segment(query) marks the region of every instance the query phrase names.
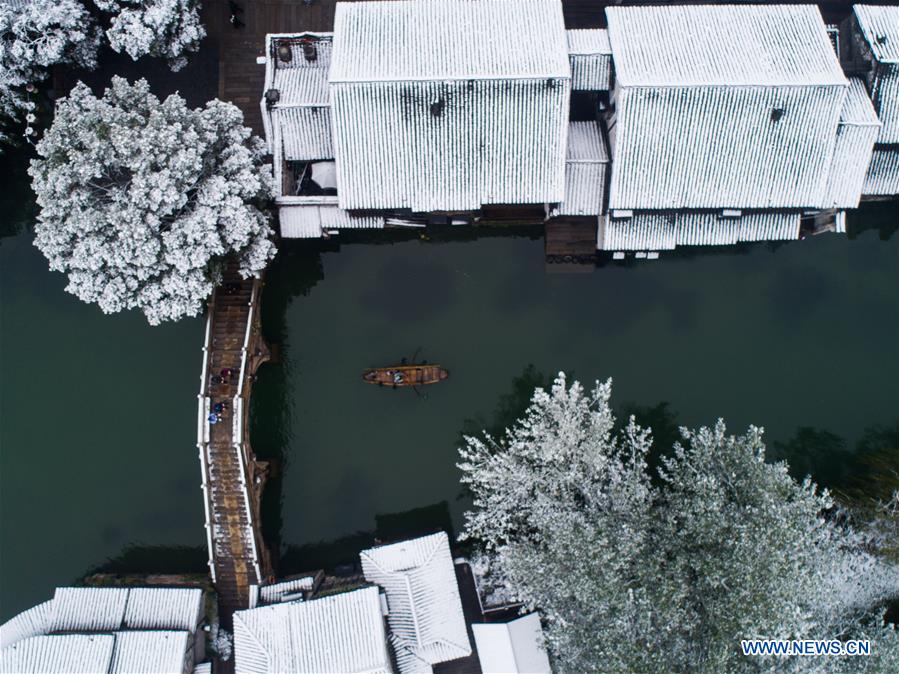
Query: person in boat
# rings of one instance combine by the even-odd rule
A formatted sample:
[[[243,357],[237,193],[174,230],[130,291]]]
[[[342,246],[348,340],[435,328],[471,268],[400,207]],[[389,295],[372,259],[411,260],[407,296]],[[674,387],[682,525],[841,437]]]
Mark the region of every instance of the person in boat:
[[[394,384],[398,384],[403,383],[404,377],[402,373],[397,371],[396,371],[394,372],[393,373],[393,382]]]

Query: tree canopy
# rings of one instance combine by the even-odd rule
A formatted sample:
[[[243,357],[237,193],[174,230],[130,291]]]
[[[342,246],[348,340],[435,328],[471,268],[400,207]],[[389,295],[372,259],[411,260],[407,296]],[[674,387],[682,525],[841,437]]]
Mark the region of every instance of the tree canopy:
[[[751,426],[743,436],[728,435],[723,422],[693,431],[682,429],[682,439],[662,459],[655,481],[646,460],[652,443],[651,431],[638,427],[632,418],[619,434],[609,405],[611,381],[589,391],[559,375],[548,392],[538,388],[525,415],[500,438],[466,436],[459,466],[474,498],[474,509],[466,515],[466,536],[480,543],[491,560],[491,574],[528,608],[539,609],[546,625],[547,645],[559,670],[576,672],[805,671],[811,662],[743,657],[740,639],[873,638],[875,658],[838,658],[815,665],[828,671],[895,671],[899,661],[899,638],[882,623],[882,601],[899,593],[899,571],[868,552],[864,538],[830,515],[832,500],[809,480],[797,484],[783,463],[766,463],[762,429]]]
[[[106,314],[139,307],[152,324],[198,314],[219,277],[226,255],[237,255],[245,277],[260,272],[275,253],[267,216],[261,209],[271,193],[270,179],[262,164],[264,146],[243,124],[242,114],[235,106],[215,100],[200,109],[190,110],[181,96],[173,95],[160,102],[143,79],[133,84],[116,77],[102,97],[96,97],[81,83],[59,104],[55,121],[36,148],[38,156],[29,169],[40,210],[34,242],[49,260],[51,269],[68,273],[67,290],[87,302],[97,303]]]
[[[200,21],[198,0],[93,0],[92,4],[105,13],[110,25],[103,32],[86,0],[24,0],[24,2],[0,2],[0,120],[7,125],[32,111],[35,105],[25,94],[25,86],[35,86],[46,79],[52,66],[63,65],[89,69],[96,68],[98,52],[104,33],[114,51],[127,53],[135,60],[144,56],[165,57],[174,71],[186,65],[186,53],[197,50],[206,32]],[[0,141],[7,141],[7,133],[0,131]]]
[[[173,70],[178,70],[187,64],[186,53],[198,50],[200,42],[206,33],[200,21],[198,0],[93,0],[97,7],[112,14],[110,26],[106,33],[111,46],[116,52],[128,54],[135,60],[145,55],[166,58]]]

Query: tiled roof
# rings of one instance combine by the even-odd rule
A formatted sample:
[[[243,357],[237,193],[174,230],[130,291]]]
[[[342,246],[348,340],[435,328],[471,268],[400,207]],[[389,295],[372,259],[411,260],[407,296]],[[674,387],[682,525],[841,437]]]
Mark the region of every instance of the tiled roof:
[[[31,636],[47,634],[52,612],[52,599],[16,615],[0,627],[0,649]]]
[[[560,1],[555,0],[409,0],[337,4],[334,23],[334,47],[330,82],[413,81],[417,80],[526,79],[566,78],[570,75]]]
[[[53,599],[18,615],[0,627],[3,648],[0,656],[1,672],[78,672],[179,674],[192,662],[193,635],[203,615],[203,592],[199,589],[177,588],[114,588],[80,587],[76,588],[57,588]]]
[[[649,251],[668,250],[685,245],[729,245],[744,241],[783,240],[797,239],[799,234],[800,212],[769,212],[747,213],[738,218],[721,219],[717,213],[686,212],[668,213],[635,213],[633,217],[624,219],[608,218],[601,222],[599,234],[599,249],[614,251]]]
[[[124,588],[69,587],[56,588],[53,600],[51,617],[48,627],[48,632],[100,632],[117,630],[123,625],[129,590]]]
[[[825,188],[833,152],[837,124],[848,84],[834,53],[818,9],[813,6],[704,6],[607,8],[617,83],[621,88],[618,95],[610,199],[611,209],[817,208],[829,206]]]
[[[4,674],[81,674],[99,672],[107,673],[115,645],[115,637],[110,634],[88,635],[74,634],[69,635],[36,636],[28,638],[0,651],[0,671]]]
[[[289,203],[282,203],[279,207],[280,236],[287,238],[320,238],[324,231],[331,229],[379,229],[384,227],[385,221],[384,216],[372,215],[355,215],[338,207],[336,196],[325,196],[321,197],[308,197],[291,198]]]
[[[612,85],[612,54],[608,36],[608,31],[604,29],[574,29],[566,31],[569,58],[572,74],[572,90],[601,91],[609,90]]]
[[[612,7],[606,9],[617,80],[624,86],[731,86],[843,84],[845,79],[831,44],[818,8],[813,5],[688,5],[684,6]]]
[[[597,123],[577,121],[569,124],[565,198],[553,212],[553,215],[568,215],[577,216],[598,215],[603,212],[609,161],[608,153]]]
[[[698,87],[624,88],[619,94],[610,193],[610,209],[816,208],[828,205],[825,187],[847,84],[830,86],[746,87]]]
[[[837,130],[836,142],[825,195],[831,200],[831,206],[842,208],[854,208],[858,206],[868,168],[872,158],[872,151],[880,129],[880,125],[862,79],[853,77],[843,105]]]
[[[183,674],[186,664],[189,660],[190,636],[187,631],[133,631],[133,632],[115,632],[115,646],[111,664],[107,674]]]
[[[899,63],[899,5],[884,5],[880,6],[868,5],[854,5],[853,10],[864,37],[870,47],[875,58],[882,63]]]
[[[875,148],[862,191],[864,195],[879,196],[886,196],[899,195],[899,150]]]
[[[265,91],[278,90],[278,101],[270,106],[264,98],[261,102],[266,139],[275,158],[275,174],[278,176],[282,160],[304,161],[333,158],[328,80],[331,62],[332,33],[302,33],[294,35],[268,35],[266,39],[267,53]],[[282,61],[278,55],[278,45],[288,46],[292,55],[289,62]],[[315,58],[307,58],[307,53]]]
[[[415,0],[404,2],[337,3],[331,73],[331,115],[340,207],[347,209],[410,209],[415,212],[476,210],[485,204],[541,204],[561,201],[564,189],[564,157],[570,89],[570,70],[561,4],[556,0]]]
[[[237,674],[268,674],[275,671],[281,674],[328,674],[336,672],[391,672],[378,588],[368,587],[309,601],[290,602],[235,612],[234,617],[234,649]]]
[[[432,665],[467,656],[471,651],[456,578],[446,533],[441,532],[429,536],[361,551],[360,556],[365,578],[383,588],[386,594],[389,611],[388,624],[398,653],[405,647],[417,658]]]

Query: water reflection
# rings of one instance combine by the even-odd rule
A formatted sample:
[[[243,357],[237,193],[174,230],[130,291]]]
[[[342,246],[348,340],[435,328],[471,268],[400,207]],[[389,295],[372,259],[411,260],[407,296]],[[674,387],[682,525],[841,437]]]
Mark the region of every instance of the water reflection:
[[[331,540],[299,545],[288,545],[280,560],[279,571],[282,575],[289,575],[322,568],[330,573],[347,574],[359,571],[357,554],[362,550],[377,544],[417,537],[444,530],[454,539],[453,523],[447,501],[437,503],[397,513],[375,514],[375,529],[368,531],[361,531]]]
[[[121,553],[88,570],[84,576],[98,574],[203,574],[208,573],[208,554],[206,546],[162,545],[127,545],[122,549]]]
[[[324,278],[321,261],[321,250],[330,248],[321,242],[297,246],[281,246],[277,258],[267,271],[261,309],[263,336],[272,348],[273,359],[260,368],[253,389],[250,412],[251,445],[258,459],[271,462],[270,476],[262,495],[262,534],[272,553],[276,569],[281,543],[283,499],[282,495],[284,471],[291,459],[284,450],[291,445],[293,435],[291,426],[292,378],[301,374],[294,371],[290,357],[283,347],[288,340],[287,326],[285,316],[287,308],[294,298],[305,295]]]
[[[30,144],[16,147],[4,147],[0,153],[0,173],[4,178],[4,186],[0,193],[0,246],[3,238],[15,236],[26,231],[35,220],[38,210],[30,188],[30,179],[26,172],[25,168],[34,154]]]

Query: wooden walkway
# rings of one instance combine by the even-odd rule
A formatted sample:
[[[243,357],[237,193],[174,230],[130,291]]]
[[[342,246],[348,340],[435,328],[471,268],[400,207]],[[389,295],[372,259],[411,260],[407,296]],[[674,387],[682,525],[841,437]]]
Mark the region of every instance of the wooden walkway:
[[[267,465],[256,460],[248,441],[247,413],[253,375],[260,364],[268,360],[268,350],[259,333],[258,303],[262,284],[258,279],[242,280],[238,274],[236,264],[230,263],[210,302],[198,414],[198,445],[202,470],[210,571],[218,595],[220,623],[230,630],[232,612],[249,606],[249,586],[260,583],[272,573],[270,556],[262,538],[260,524],[260,499],[267,472]],[[217,403],[225,403],[226,407],[214,425],[208,420]]]

